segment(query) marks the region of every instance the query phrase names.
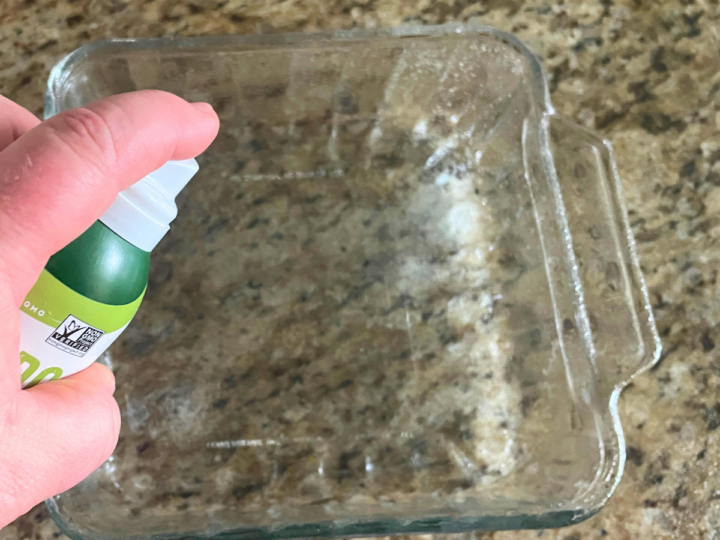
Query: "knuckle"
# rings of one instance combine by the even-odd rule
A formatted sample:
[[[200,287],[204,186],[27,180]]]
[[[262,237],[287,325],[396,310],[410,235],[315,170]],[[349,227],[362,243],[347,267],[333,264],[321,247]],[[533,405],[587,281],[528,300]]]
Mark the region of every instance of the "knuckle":
[[[56,121],[50,124],[55,136],[74,153],[89,165],[100,171],[105,171],[115,166],[117,158],[114,129],[108,121],[105,115],[90,109],[82,107],[67,111],[58,116]]]

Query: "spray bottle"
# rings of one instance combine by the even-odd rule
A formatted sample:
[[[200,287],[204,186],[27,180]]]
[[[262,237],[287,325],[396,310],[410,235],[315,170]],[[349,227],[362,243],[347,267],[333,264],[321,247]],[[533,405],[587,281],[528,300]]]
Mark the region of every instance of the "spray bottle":
[[[84,233],[50,258],[40,277],[21,305],[21,381],[24,388],[70,375],[86,368],[96,360],[126,328],[139,308],[147,286],[151,251],[167,232],[177,213],[175,198],[199,169],[195,160],[168,162],[162,167],[120,193],[108,210]]]

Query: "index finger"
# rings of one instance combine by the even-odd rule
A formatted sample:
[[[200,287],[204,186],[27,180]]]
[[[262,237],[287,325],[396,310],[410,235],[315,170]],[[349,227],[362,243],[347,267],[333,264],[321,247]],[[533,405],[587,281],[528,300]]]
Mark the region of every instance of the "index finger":
[[[193,158],[207,148],[217,134],[219,120],[208,104],[191,104],[173,94],[157,91],[140,91],[115,96],[97,101],[84,107],[64,112],[31,129],[0,154],[0,252],[6,278],[15,294],[15,303],[19,303],[33,284],[49,257],[85,231],[111,204],[119,192],[169,161]]]

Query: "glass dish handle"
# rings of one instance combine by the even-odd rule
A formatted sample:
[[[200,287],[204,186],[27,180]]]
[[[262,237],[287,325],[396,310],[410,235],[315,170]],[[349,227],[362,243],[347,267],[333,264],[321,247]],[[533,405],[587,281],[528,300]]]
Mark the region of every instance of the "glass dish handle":
[[[608,396],[617,387],[624,385],[635,375],[651,366],[660,357],[660,342],[637,255],[611,145],[592,132],[556,115],[550,115],[546,120],[548,138],[571,235],[580,284],[578,297],[584,304],[591,336],[587,336],[601,394]]]

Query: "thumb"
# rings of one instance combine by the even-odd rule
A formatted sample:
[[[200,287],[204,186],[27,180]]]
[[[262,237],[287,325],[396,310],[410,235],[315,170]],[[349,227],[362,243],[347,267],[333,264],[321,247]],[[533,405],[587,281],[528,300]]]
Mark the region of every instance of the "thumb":
[[[114,378],[110,370],[100,364],[94,364],[85,370],[69,377],[23,391],[19,390],[5,399],[0,408],[0,528],[29,510],[37,503],[64,491],[75,485],[97,468],[110,456],[117,443],[120,425],[120,414],[118,406],[112,395],[114,391]]]

